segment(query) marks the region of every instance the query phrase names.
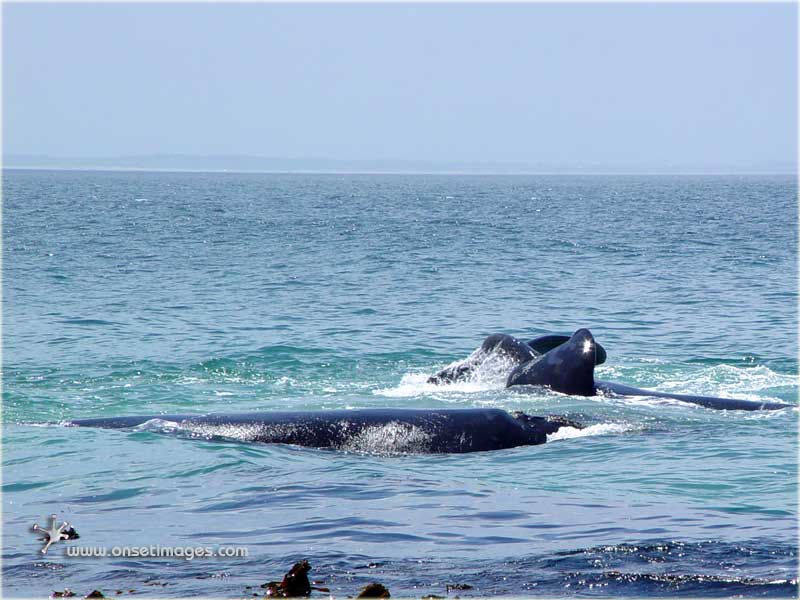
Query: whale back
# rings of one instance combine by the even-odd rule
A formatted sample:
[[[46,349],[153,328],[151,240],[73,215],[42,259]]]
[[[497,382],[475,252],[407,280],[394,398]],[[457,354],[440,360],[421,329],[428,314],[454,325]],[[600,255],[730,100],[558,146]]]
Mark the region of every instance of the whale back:
[[[518,385],[533,385],[546,386],[555,391],[567,394],[589,396],[595,394],[594,369],[596,362],[596,343],[589,329],[579,329],[566,342],[550,350],[543,355],[518,366],[510,373],[506,383],[507,387]]]
[[[268,411],[234,414],[178,415],[159,415],[78,419],[68,422],[71,426],[121,429],[142,427],[152,431],[196,437],[242,442],[285,444],[345,451],[384,454],[411,453],[459,453],[494,450],[545,443],[548,435],[563,426],[581,427],[561,417],[530,417],[519,412],[513,416],[503,410],[490,408],[470,409],[404,409],[375,408],[369,409],[304,411]]]

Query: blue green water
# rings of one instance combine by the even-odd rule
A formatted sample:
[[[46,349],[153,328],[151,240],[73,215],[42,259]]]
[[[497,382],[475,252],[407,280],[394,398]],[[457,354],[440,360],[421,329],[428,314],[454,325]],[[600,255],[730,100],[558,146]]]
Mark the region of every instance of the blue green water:
[[[473,585],[452,595],[608,596],[797,596],[797,410],[756,413],[716,411],[666,400],[567,396],[542,391],[505,390],[501,376],[489,373],[446,389],[425,384],[426,375],[470,353],[488,333],[505,332],[524,337],[588,327],[609,352],[597,377],[666,391],[797,402],[797,185],[791,177],[312,175],[8,171],[3,180],[3,595],[40,597],[67,586],[80,593],[136,589],[139,595],[246,597],[305,557],[336,598],[351,595],[369,581],[382,581],[395,596],[446,595],[448,583]],[[197,439],[145,428],[134,431],[77,429],[57,425],[68,418],[106,415],[375,407],[496,407],[538,414],[569,414],[590,427],[540,446],[456,456],[402,454],[375,446],[353,453]],[[242,546],[250,555],[236,559],[77,559],[63,554],[68,546]],[[45,523],[50,513],[73,524],[82,538],[54,545],[44,557],[30,525]]]

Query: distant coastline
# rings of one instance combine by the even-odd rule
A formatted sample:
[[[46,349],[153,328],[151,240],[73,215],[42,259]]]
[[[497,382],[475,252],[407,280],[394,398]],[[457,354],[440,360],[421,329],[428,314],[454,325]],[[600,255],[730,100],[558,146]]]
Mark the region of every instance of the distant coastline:
[[[510,162],[431,161],[415,160],[359,160],[312,158],[276,158],[240,155],[142,155],[101,158],[94,157],[69,158],[34,155],[8,154],[3,157],[3,169],[36,170],[194,172],[330,174],[410,174],[455,175],[792,175],[797,176],[797,165],[788,163],[780,165],[705,165],[701,166],[683,165],[619,165],[607,164],[565,165]]]

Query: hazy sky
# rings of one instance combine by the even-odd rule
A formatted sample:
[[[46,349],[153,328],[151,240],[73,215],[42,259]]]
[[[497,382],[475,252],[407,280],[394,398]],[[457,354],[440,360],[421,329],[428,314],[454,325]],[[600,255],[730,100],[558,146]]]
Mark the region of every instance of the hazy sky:
[[[163,153],[218,154],[355,159],[411,159],[451,161],[517,161],[548,164],[767,165],[796,162],[797,10],[794,4],[629,4],[397,5],[173,4],[106,5],[4,4],[3,67],[4,151],[8,154],[40,154],[75,157]]]

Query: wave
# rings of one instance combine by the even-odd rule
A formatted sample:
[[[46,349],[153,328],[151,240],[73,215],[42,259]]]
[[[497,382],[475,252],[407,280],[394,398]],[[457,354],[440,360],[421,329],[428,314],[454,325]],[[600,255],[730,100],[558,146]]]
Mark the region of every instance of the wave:
[[[505,388],[504,381],[480,380],[464,380],[443,385],[439,384],[428,383],[429,373],[414,372],[403,375],[398,385],[384,388],[374,389],[372,394],[393,398],[411,397],[434,394],[441,394],[464,393],[469,394]]]
[[[750,366],[745,367],[726,364],[720,364],[698,368],[694,366],[672,366],[659,362],[645,365],[637,364],[598,368],[597,375],[603,379],[619,380],[638,386],[658,389],[667,392],[724,396],[728,393],[733,393],[738,395],[781,388],[797,388],[799,376],[775,371],[764,365]]]
[[[580,429],[572,427],[562,427],[554,433],[547,436],[547,442],[602,435],[618,434],[633,430],[633,426],[629,424],[619,423],[599,423]]]
[[[387,388],[380,388],[374,391],[375,394],[390,397],[402,397],[444,392],[474,393],[483,391],[504,389],[506,380],[509,372],[516,364],[513,360],[501,353],[493,353],[487,358],[463,380],[440,384],[428,383],[429,373],[414,372],[404,374],[398,386]],[[458,360],[449,364],[445,368],[454,366],[462,361]]]

